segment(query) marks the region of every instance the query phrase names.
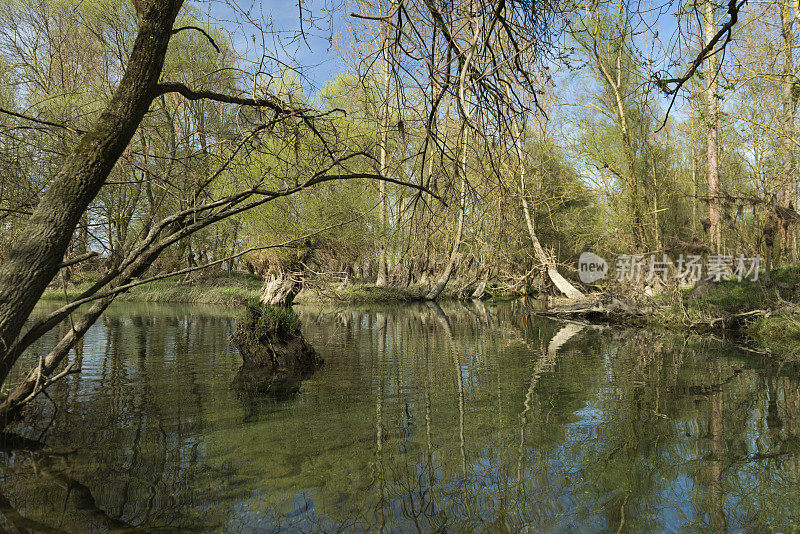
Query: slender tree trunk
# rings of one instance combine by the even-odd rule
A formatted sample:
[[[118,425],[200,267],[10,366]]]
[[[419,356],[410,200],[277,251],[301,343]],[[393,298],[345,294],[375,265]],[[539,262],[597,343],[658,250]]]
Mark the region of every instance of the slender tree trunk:
[[[511,120],[515,148],[518,160],[520,180],[520,195],[527,228],[534,250],[535,255],[537,259],[546,269],[548,276],[559,291],[570,298],[580,298],[584,294],[559,273],[553,260],[546,253],[536,235],[527,200],[525,188],[525,178],[526,174],[524,154],[522,142],[522,135],[516,119],[512,117]],[[510,89],[506,88],[507,96],[510,100]]]
[[[706,73],[708,84],[705,93],[705,117],[707,129],[706,136],[708,189],[709,212],[709,233],[712,249],[719,254],[721,246],[721,213],[719,191],[719,159],[718,136],[719,117],[717,96],[718,90],[718,63],[716,55],[712,55],[706,61]],[[703,12],[704,30],[704,42],[709,43],[716,33],[714,5],[710,0],[705,3]]]
[[[691,168],[692,190],[692,224],[691,231],[693,237],[696,234],[697,226],[697,160],[696,152],[695,129],[695,108],[693,104],[691,106],[691,133],[690,137],[691,149]]]
[[[390,80],[389,49],[389,25],[382,20],[383,52],[383,64],[384,98],[382,116],[380,151],[380,175],[387,176],[387,152],[389,121],[389,102]],[[379,184],[380,205],[379,222],[381,232],[378,255],[378,270],[376,282],[376,286],[387,286],[387,255],[386,251],[387,229],[387,208],[386,185],[382,179]]]
[[[131,139],[149,106],[155,92],[172,32],[173,24],[183,0],[152,0],[146,3],[142,12],[140,28],[125,72],[108,105],[88,132],[84,134],[43,196],[10,252],[7,260],[0,268],[0,383],[4,383],[16,358],[9,358],[6,350],[14,341],[47,285],[55,276],[76,226],[89,204],[96,196],[116,162]]]
[[[794,144],[792,140],[794,136],[795,122],[794,71],[792,47],[793,41],[794,19],[789,5],[784,2],[780,4],[781,14],[781,30],[783,41],[783,79],[781,85],[782,123],[783,132],[782,141],[780,203],[782,207],[794,210],[797,196],[797,180],[795,169]],[[797,240],[797,224],[787,220],[782,226],[780,244],[784,260],[796,264],[798,259]]]
[[[621,75],[623,71],[621,66],[623,50],[621,46],[613,59],[617,67],[611,71],[605,62],[608,56],[603,55],[595,48],[593,52],[597,70],[613,96],[613,112],[617,123],[620,129],[621,139],[625,161],[627,167],[626,178],[630,192],[629,200],[633,225],[634,247],[641,248],[644,244],[643,226],[644,222],[639,198],[640,194],[639,188],[640,180],[637,163],[637,158],[633,147],[625,101],[626,96],[623,92]],[[599,21],[599,15],[595,12],[595,19]]]
[[[464,213],[465,209],[466,189],[466,161],[467,145],[466,141],[467,131],[467,126],[466,121],[462,120],[461,130],[459,136],[460,151],[459,149],[458,173],[460,176],[460,198],[457,222],[457,227],[452,250],[447,264],[445,269],[432,289],[425,295],[425,299],[430,300],[434,300],[438,298],[446,286],[451,276],[457,257],[463,234]]]

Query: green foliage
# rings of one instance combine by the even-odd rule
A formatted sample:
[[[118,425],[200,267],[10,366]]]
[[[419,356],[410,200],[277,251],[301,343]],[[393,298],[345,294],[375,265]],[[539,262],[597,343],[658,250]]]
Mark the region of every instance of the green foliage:
[[[300,321],[294,311],[290,308],[266,306],[260,305],[257,301],[249,303],[243,318],[242,330],[246,332],[251,333],[260,339],[268,339],[273,336],[286,337],[290,337],[300,335]]]

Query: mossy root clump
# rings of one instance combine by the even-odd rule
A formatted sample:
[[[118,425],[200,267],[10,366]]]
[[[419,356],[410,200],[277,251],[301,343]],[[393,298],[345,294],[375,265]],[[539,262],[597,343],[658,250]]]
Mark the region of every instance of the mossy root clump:
[[[282,397],[291,395],[299,389],[301,381],[314,372],[324,361],[314,349],[302,336],[299,319],[290,308],[250,305],[238,324],[236,330],[230,339],[242,355],[243,363],[234,380],[234,387],[241,392]]]

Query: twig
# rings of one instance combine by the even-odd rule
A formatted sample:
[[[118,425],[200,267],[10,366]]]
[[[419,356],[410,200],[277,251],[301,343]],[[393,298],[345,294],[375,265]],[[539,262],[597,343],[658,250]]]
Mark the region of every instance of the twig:
[[[203,34],[207,38],[218,53],[222,52],[219,47],[214,40],[206,31],[199,27],[195,26],[186,26],[172,30],[172,34],[174,35],[182,31],[187,30],[195,30]]]
[[[94,251],[89,252],[63,262],[59,265],[59,269],[64,269],[62,268],[68,267],[87,260],[93,257],[98,256],[98,252]]]

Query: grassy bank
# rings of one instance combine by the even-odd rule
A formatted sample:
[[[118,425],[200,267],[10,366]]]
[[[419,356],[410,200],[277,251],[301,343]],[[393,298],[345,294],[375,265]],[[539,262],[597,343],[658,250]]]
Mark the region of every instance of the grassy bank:
[[[129,292],[119,295],[116,300],[137,302],[211,304],[229,306],[240,306],[260,297],[263,280],[260,276],[241,273],[232,273],[205,277],[184,281],[180,278],[164,279],[132,288]],[[427,289],[420,286],[398,287],[380,287],[369,284],[352,283],[342,288],[339,282],[324,282],[316,281],[301,292],[295,300],[301,304],[355,304],[412,302],[421,300]],[[100,273],[82,273],[69,282],[66,291],[66,299],[75,299],[99,279]],[[455,282],[445,289],[438,300],[456,300],[466,298],[469,292],[462,289],[462,284]],[[42,298],[47,301],[65,301],[65,291],[59,284],[47,288]],[[521,294],[498,291],[490,286],[486,291],[490,301],[498,301],[516,298]]]
[[[341,287],[340,283],[323,284],[315,283],[308,289],[302,291],[298,296],[296,301],[303,304],[322,303],[356,304],[379,303],[397,303],[421,301],[429,288],[415,285],[405,287],[379,287],[372,284],[360,284],[356,283]],[[456,282],[447,286],[437,300],[442,301],[462,300],[468,299],[473,288],[466,290],[462,289],[463,284]],[[515,299],[521,297],[521,293],[504,292],[488,286],[486,290],[485,300],[492,302]]]
[[[618,290],[592,294],[576,301],[560,300],[540,314],[565,318],[580,318],[596,321],[637,326],[653,326],[742,337],[772,352],[792,357],[800,357],[800,267],[787,267],[773,270],[771,283],[730,280],[717,283],[700,282],[693,289],[669,291],[650,297],[628,291]]]
[[[773,270],[771,283],[732,280],[715,283],[703,283],[692,289],[658,296],[654,300],[658,311],[646,322],[656,325],[713,332],[728,332],[746,336],[760,345],[777,352],[788,352],[800,355],[800,267],[793,266]]]
[[[772,283],[741,281],[725,281],[718,283],[702,283],[690,290],[662,293],[646,303],[647,312],[636,314],[606,315],[605,320],[643,326],[649,325],[709,332],[730,332],[748,337],[771,350],[800,355],[800,267],[791,267],[774,270]],[[216,305],[240,307],[259,298],[262,284],[262,277],[241,273],[217,275],[185,281],[176,278],[160,280],[134,288],[118,297],[119,301],[150,303],[175,303]],[[379,287],[367,284],[350,284],[344,287],[334,282],[316,282],[301,292],[296,299],[297,304],[332,304],[347,305],[412,302],[421,300],[425,289],[421,287]],[[100,276],[96,273],[85,273],[68,284],[65,297],[72,300],[92,285]],[[465,293],[456,282],[442,293],[440,301],[465,299]],[[43,295],[43,300],[55,303],[64,302],[65,296],[63,287],[49,287]],[[521,296],[489,289],[490,301],[501,301]]]
[[[176,303],[209,304],[228,306],[240,306],[260,296],[260,289],[263,281],[260,277],[243,273],[233,273],[229,275],[216,275],[183,282],[180,278],[165,279],[135,287],[117,297],[117,301],[126,301],[160,303]],[[92,285],[100,277],[95,273],[88,273],[69,284],[66,291],[66,298],[72,300]],[[63,287],[49,287],[41,299],[49,301],[64,301],[65,295]]]

